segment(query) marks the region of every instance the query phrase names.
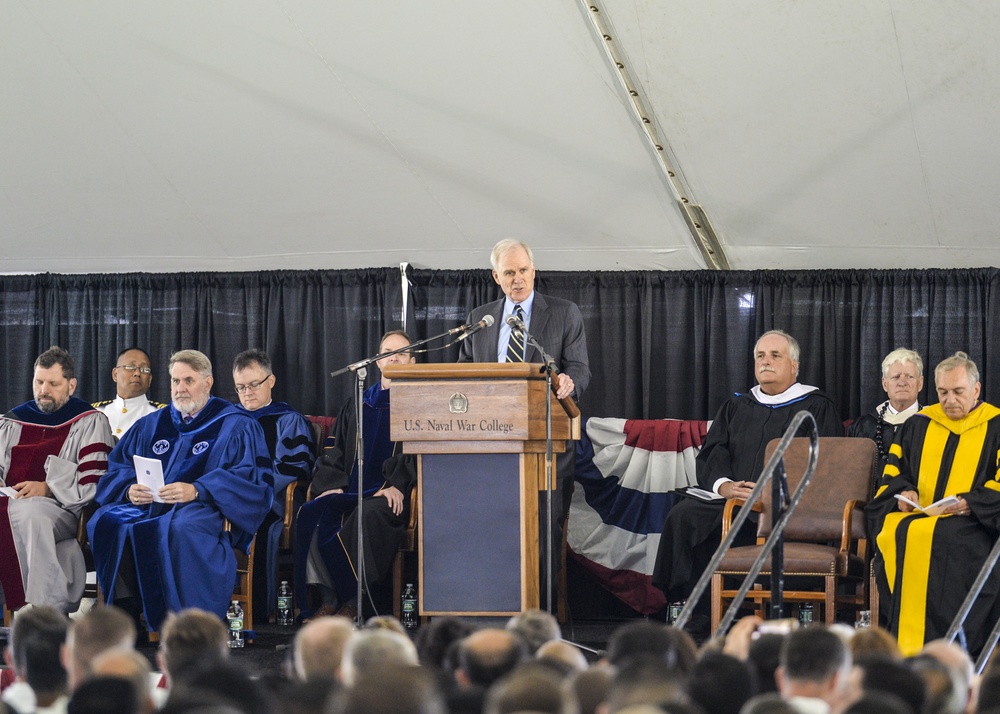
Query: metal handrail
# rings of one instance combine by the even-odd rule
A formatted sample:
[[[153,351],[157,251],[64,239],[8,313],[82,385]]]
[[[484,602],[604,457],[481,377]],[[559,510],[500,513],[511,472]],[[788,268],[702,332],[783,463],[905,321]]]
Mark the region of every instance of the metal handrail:
[[[974,604],[986,582],[1000,558],[1000,538],[994,545],[950,626],[945,636],[945,641],[952,642],[961,634],[962,649],[969,650],[965,641],[964,624]],[[1000,637],[1000,621],[998,621],[991,632],[976,662],[976,673],[981,674]]]
[[[676,627],[683,628],[690,618],[694,608],[708,586],[715,571],[722,559],[729,550],[757,500],[780,464],[782,476],[777,483],[787,495],[788,490],[783,463],[784,455],[803,422],[809,421],[810,431],[809,435],[810,443],[809,459],[801,481],[787,508],[782,511],[778,503],[779,499],[775,499],[776,517],[772,519],[772,530],[720,624],[715,634],[727,631],[747,593],[760,572],[767,557],[779,542],[790,517],[804,495],[805,489],[811,481],[818,461],[819,439],[818,427],[815,418],[810,412],[803,410],[794,416],[748,498],[733,521],[728,532],[700,577],[675,623]],[[772,585],[772,598],[777,591],[779,604],[782,589],[781,584],[776,588]],[[777,568],[772,568],[772,578],[781,576]]]

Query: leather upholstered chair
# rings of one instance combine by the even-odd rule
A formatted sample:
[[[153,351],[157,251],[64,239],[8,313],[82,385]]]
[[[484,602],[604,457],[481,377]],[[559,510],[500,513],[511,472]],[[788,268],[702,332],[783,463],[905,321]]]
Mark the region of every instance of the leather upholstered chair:
[[[784,531],[784,602],[798,604],[810,602],[822,605],[825,623],[834,624],[838,606],[867,610],[870,554],[862,509],[867,501],[876,461],[875,446],[871,440],[857,438],[823,437],[819,441],[818,463],[812,481]],[[757,545],[731,548],[712,577],[712,630],[717,629],[725,605],[732,601],[738,590],[725,588],[727,576],[739,576],[733,580],[741,581],[759,554],[761,546],[771,531],[771,489],[769,485],[763,491],[756,508],[759,512]],[[809,438],[795,438],[785,454],[784,460],[790,491],[794,494],[808,462]],[[759,614],[770,599],[769,580],[772,561],[768,558],[756,583],[748,593],[747,600],[756,603]],[[723,534],[727,532],[732,521],[732,511],[739,501],[728,501],[724,515]],[[778,443],[777,438],[767,445],[765,464]]]

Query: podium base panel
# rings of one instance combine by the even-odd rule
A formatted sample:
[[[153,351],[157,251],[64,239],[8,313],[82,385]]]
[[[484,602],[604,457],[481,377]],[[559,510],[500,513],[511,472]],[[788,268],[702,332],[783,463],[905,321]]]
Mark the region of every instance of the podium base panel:
[[[420,458],[420,614],[425,615],[506,615],[518,613],[537,599],[537,577],[532,598],[527,594],[523,560],[526,552],[537,552],[537,527],[525,529],[523,476],[523,455],[505,454],[423,454]],[[534,530],[534,542],[529,545],[524,541],[531,536]],[[529,564],[537,572],[537,561]]]

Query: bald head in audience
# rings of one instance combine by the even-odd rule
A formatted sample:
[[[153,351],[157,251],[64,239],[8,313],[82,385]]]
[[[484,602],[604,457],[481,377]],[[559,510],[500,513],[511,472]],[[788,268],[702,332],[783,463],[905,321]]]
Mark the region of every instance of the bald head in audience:
[[[319,678],[340,679],[342,660],[346,645],[354,630],[353,621],[343,617],[321,617],[311,621],[299,630],[295,637],[294,646],[294,663],[296,676],[303,681],[311,681]]]
[[[974,701],[976,679],[974,662],[967,652],[957,644],[943,639],[938,639],[925,644],[921,653],[934,658],[946,666],[955,678],[957,686],[964,690],[964,694],[967,701]]]
[[[459,658],[460,665],[456,673],[456,680],[463,686],[476,686],[486,688],[511,671],[527,657],[526,648],[521,638],[508,631],[492,628],[485,628],[468,635],[462,642]]]
[[[133,619],[119,608],[112,606],[103,607],[95,606],[84,615],[72,622],[67,638],[63,661],[68,677],[70,689],[73,690],[90,676],[92,664],[99,654],[111,649],[133,649],[136,637],[136,628]]]

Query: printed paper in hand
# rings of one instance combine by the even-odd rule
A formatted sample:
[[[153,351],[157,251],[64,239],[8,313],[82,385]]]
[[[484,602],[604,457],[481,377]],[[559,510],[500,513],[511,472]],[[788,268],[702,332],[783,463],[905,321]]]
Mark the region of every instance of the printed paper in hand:
[[[12,498],[17,498],[17,492],[14,488],[10,487],[0,487],[0,495]]]
[[[134,462],[138,484],[147,486],[151,490],[154,501],[158,503],[166,503],[159,494],[160,489],[164,486],[164,480],[162,468],[162,463],[157,459],[153,459],[135,455]]]
[[[922,507],[917,503],[901,495],[897,494],[895,498],[903,502],[910,504],[914,509],[922,512],[927,515],[932,516],[941,515],[945,509],[958,503],[961,500],[955,496],[948,496],[936,502],[931,504],[926,507]]]

